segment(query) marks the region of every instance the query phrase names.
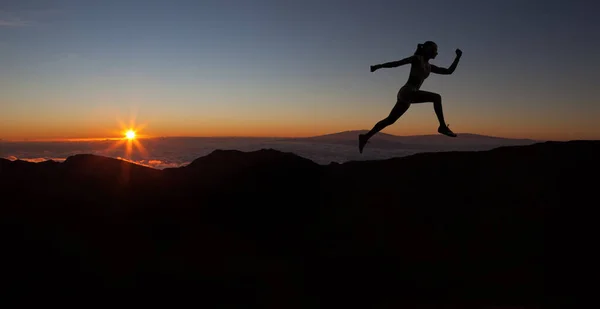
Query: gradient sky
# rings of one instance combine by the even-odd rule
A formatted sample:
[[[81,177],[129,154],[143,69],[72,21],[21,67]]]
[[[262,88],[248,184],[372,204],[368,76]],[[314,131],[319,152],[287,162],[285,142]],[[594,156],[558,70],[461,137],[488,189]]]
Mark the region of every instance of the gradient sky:
[[[440,66],[450,66],[458,47],[464,53],[457,70],[451,76],[431,75],[421,88],[442,94],[446,119],[455,132],[547,139],[600,139],[600,101],[597,96],[600,38],[599,4],[594,1],[457,0],[403,1],[303,0],[237,0],[153,1],[148,0],[50,1],[2,0],[0,6],[0,138],[9,140],[114,136],[120,130],[119,121],[128,122],[135,116],[135,125],[146,124],[142,133],[154,136],[303,136],[370,128],[389,113],[395,102],[396,93],[408,77],[409,66],[369,73],[369,65],[400,59],[412,54],[417,43],[432,39],[439,44],[439,56],[431,62]],[[400,135],[436,134],[437,121],[431,104],[414,104],[399,121],[383,132]]]

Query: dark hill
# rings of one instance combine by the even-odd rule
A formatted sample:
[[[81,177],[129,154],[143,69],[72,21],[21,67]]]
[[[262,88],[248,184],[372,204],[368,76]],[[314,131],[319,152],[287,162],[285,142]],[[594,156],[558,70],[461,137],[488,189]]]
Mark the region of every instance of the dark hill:
[[[26,295],[26,300],[45,293],[65,301],[84,296],[89,301],[114,299],[117,295],[172,302],[188,299],[203,307],[252,308],[388,308],[410,304],[414,306],[459,305],[463,308],[483,308],[494,305],[521,305],[532,308],[562,300],[573,278],[563,280],[560,276],[586,269],[583,263],[557,257],[559,252],[568,254],[575,244],[586,243],[585,234],[577,234],[577,225],[567,219],[570,213],[582,215],[594,200],[600,166],[600,141],[571,141],[498,148],[489,151],[424,153],[395,159],[320,165],[295,155],[271,150],[248,152],[218,150],[181,168],[157,170],[110,158],[87,155],[72,156],[64,162],[33,163],[0,159],[0,240],[2,244],[0,275],[4,287],[3,295]]]

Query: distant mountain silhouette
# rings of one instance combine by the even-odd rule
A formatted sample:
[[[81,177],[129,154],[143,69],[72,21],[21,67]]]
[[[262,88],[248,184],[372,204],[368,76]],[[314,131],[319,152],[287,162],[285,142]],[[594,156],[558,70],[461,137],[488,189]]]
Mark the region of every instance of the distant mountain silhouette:
[[[483,308],[494,305],[536,307],[561,300],[574,279],[562,277],[587,269],[580,259],[559,257],[556,252],[570,255],[574,244],[594,244],[565,217],[594,202],[600,166],[600,141],[542,142],[525,146],[501,147],[490,151],[425,153],[394,159],[321,165],[293,154],[266,149],[252,152],[218,150],[183,167],[157,170],[111,158],[89,155],[75,155],[60,163],[50,161],[38,163],[0,159],[0,240],[2,244],[0,274],[4,288],[1,302],[20,295],[30,299],[43,293],[64,301],[84,296],[86,302],[116,299],[117,295],[150,301],[165,300],[171,303],[187,299],[202,307],[253,308],[384,308],[405,306],[428,309],[437,305],[459,305],[463,308]]]
[[[466,133],[458,133],[460,138],[449,138],[440,134],[404,136],[399,136],[380,132],[371,139],[368,148],[391,148],[414,149],[443,151],[454,150],[488,150],[496,147],[528,145],[545,141],[527,139],[518,139],[497,137]],[[281,141],[309,142],[351,145],[357,145],[358,141],[357,139],[359,134],[365,134],[368,130],[357,130],[353,131],[347,131],[305,138],[290,138],[282,139]]]

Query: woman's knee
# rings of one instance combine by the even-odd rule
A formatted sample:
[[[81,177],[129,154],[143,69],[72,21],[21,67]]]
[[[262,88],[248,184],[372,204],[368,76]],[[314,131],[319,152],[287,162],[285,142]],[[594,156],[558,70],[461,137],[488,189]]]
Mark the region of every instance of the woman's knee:
[[[435,104],[437,102],[441,103],[442,99],[441,95],[436,93],[434,93],[432,99]]]
[[[387,117],[381,121],[387,126],[391,125],[395,123],[399,117],[396,117],[395,115],[391,115]]]
[[[385,127],[390,125],[394,123],[395,122],[391,120],[390,117],[387,117],[381,120],[377,123],[377,126],[380,126]]]

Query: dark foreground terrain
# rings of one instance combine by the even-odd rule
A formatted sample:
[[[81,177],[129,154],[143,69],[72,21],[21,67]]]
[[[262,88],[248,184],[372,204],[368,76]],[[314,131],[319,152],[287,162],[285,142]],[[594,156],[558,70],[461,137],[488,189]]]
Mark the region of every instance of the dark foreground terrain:
[[[170,304],[187,301],[205,308],[416,308],[442,307],[473,308],[522,306],[536,308],[565,301],[571,281],[563,279],[578,271],[585,271],[574,248],[587,242],[568,216],[597,202],[600,141],[571,141],[498,148],[491,151],[428,153],[388,160],[319,165],[292,154],[269,150],[252,152],[216,151],[182,168],[156,170],[105,157],[78,154],[61,163],[51,162],[33,163],[0,159],[0,264],[1,300],[41,301],[47,304],[71,302],[86,306],[106,301],[116,306],[127,301]]]

